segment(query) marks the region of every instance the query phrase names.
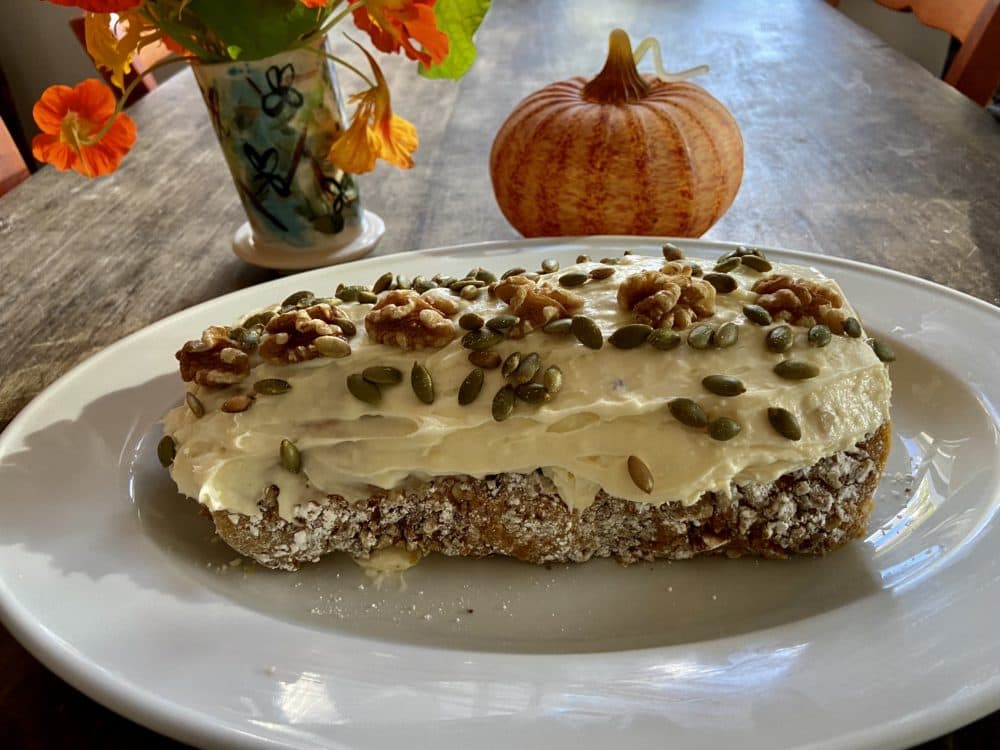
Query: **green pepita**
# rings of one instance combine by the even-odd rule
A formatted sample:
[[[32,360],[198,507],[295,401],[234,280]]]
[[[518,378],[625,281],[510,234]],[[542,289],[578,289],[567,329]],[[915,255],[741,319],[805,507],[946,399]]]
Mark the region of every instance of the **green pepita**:
[[[619,259],[614,257],[607,257],[599,259],[601,264],[613,266],[619,264]]]
[[[779,363],[773,368],[775,373],[782,378],[797,380],[801,380],[816,377],[819,373],[819,368],[811,363],[799,360],[786,360]]]
[[[551,273],[555,272],[559,270],[560,266],[559,262],[554,259],[548,258],[541,261],[541,268],[542,272],[547,273]]]
[[[451,276],[439,276],[434,278],[436,282],[440,288],[446,288],[450,289],[452,285],[456,284],[460,280],[455,277]]]
[[[622,349],[631,349],[641,346],[647,339],[653,331],[652,327],[648,325],[635,323],[623,326],[614,332],[608,339],[611,344],[617,348]]]
[[[512,385],[516,386],[527,383],[533,379],[539,370],[541,363],[540,356],[536,353],[532,352],[521,358],[520,362],[517,366],[507,377],[508,382]]]
[[[273,311],[267,310],[253,315],[245,319],[242,323],[244,327],[249,328],[260,325],[266,325],[269,320],[274,317],[275,313]]]
[[[279,455],[280,461],[284,469],[291,473],[297,474],[301,471],[302,463],[302,459],[301,454],[297,447],[289,439],[283,439],[280,444],[279,451]]]
[[[727,273],[735,269],[740,265],[741,261],[738,257],[731,257],[724,260],[718,261],[712,271],[719,273]]]
[[[521,356],[520,352],[513,352],[502,362],[501,373],[505,379],[516,370],[519,365],[521,360]]]
[[[544,385],[532,382],[528,382],[520,384],[515,387],[515,394],[517,398],[527,403],[534,404],[540,404],[549,401],[551,397]]]
[[[542,328],[543,332],[550,334],[562,335],[569,334],[572,329],[572,320],[568,318],[561,318],[549,322]]]
[[[459,319],[459,325],[463,330],[471,331],[479,329],[483,327],[486,321],[479,314],[469,312],[462,315]]]
[[[412,283],[409,277],[401,275],[396,276],[395,284],[397,289],[401,289],[403,290],[410,289]]]
[[[497,279],[495,274],[484,268],[478,268],[474,274],[468,274],[472,277],[488,285],[494,283]]]
[[[708,423],[708,418],[706,413],[702,407],[696,402],[687,398],[674,398],[668,404],[668,409],[674,418],[678,421],[687,426],[699,429],[704,429]]]
[[[794,335],[790,326],[786,325],[780,325],[768,331],[765,338],[766,348],[772,352],[781,353],[789,350],[793,345],[794,339]]]
[[[361,373],[353,373],[347,377],[347,387],[350,393],[356,398],[361,401],[369,404],[376,405],[380,403],[381,399],[381,391],[378,385],[365,379]]]
[[[713,341],[714,346],[721,349],[730,347],[737,343],[739,336],[739,328],[734,322],[730,321],[721,325],[716,332]]]
[[[575,263],[580,264],[587,262],[590,262],[591,259],[589,255],[581,254],[576,257]]]
[[[438,287],[437,283],[422,276],[418,276],[413,279],[412,288],[416,291],[422,294]]]
[[[755,254],[747,254],[741,257],[740,262],[745,266],[750,268],[755,271],[762,273],[768,272],[772,270],[772,264],[762,257]]]
[[[708,349],[712,344],[714,339],[715,333],[714,329],[709,324],[698,324],[688,333],[687,342],[689,346],[695,349],[700,350]]]
[[[550,395],[559,392],[562,387],[564,378],[561,370],[558,366],[552,365],[545,370],[543,377],[543,384],[546,390]]]
[[[471,331],[464,335],[461,341],[463,347],[474,350],[482,350],[487,349],[503,341],[504,335],[501,333],[488,328],[482,328]]]
[[[281,306],[299,306],[314,299],[315,295],[310,291],[304,290],[293,293],[282,301]]]
[[[188,391],[185,396],[185,402],[189,409],[195,416],[197,418],[203,417],[206,411],[204,406],[200,399],[194,394]]]
[[[738,288],[738,284],[736,280],[733,276],[723,273],[711,272],[704,274],[704,279],[714,287],[718,293],[723,294],[731,293]]]
[[[681,248],[672,243],[667,242],[662,247],[662,252],[665,259],[669,261],[674,261],[684,259],[684,253]]]
[[[286,393],[292,388],[291,384],[283,379],[273,378],[268,378],[256,381],[253,385],[253,389],[256,393],[264,395],[278,395]]]
[[[797,441],[801,439],[801,429],[796,419],[792,413],[784,408],[774,407],[770,407],[767,411],[768,421],[777,433],[790,440]]]
[[[419,363],[415,362],[411,371],[411,386],[413,391],[420,401],[426,404],[430,404],[434,402],[435,398],[435,391],[432,378],[426,367]]]
[[[378,302],[378,298],[377,295],[369,291],[359,291],[357,294],[357,302],[363,304],[374,304]]]
[[[692,277],[696,278],[700,278],[704,276],[704,271],[701,266],[693,263],[689,263],[688,266],[691,270]]]
[[[867,344],[869,344],[880,361],[887,363],[892,362],[896,360],[896,356],[892,348],[883,341],[875,339],[869,339]]]
[[[253,398],[246,395],[238,395],[228,399],[221,404],[220,409],[226,413],[241,413],[249,409],[253,402]]]
[[[602,348],[604,342],[602,333],[600,329],[594,321],[588,317],[579,315],[572,318],[571,331],[581,343],[591,349],[598,350]]]
[[[677,347],[681,342],[681,336],[672,330],[666,329],[657,329],[650,334],[647,340],[650,345],[658,350],[665,351],[671,350]]]
[[[564,274],[559,277],[559,284],[564,287],[568,288],[572,288],[580,286],[587,282],[590,277],[587,273],[574,271]]]
[[[392,284],[395,275],[391,272],[386,272],[377,278],[372,287],[372,292],[378,294],[389,289]]]
[[[844,333],[848,336],[854,338],[860,338],[862,334],[862,330],[860,322],[855,317],[849,317],[844,321],[843,326]]]
[[[832,339],[832,334],[830,329],[826,325],[818,324],[810,328],[807,335],[808,341],[810,345],[819,348],[827,346]]]
[[[754,304],[748,304],[743,307],[743,315],[751,322],[761,326],[771,325],[772,321],[772,316],[766,309],[761,306]]]
[[[468,356],[469,361],[474,365],[485,370],[490,370],[495,369],[501,365],[502,358],[496,351],[490,350],[484,350],[480,351],[471,351]]]
[[[516,395],[514,390],[510,385],[506,385],[495,394],[492,402],[491,409],[492,416],[495,421],[501,422],[510,417],[514,409],[516,399]]]
[[[483,369],[475,368],[469,374],[463,381],[458,392],[458,403],[461,405],[467,405],[473,403],[479,395],[483,386],[485,373]]]
[[[646,463],[636,456],[630,455],[627,459],[627,467],[629,475],[636,486],[646,494],[650,494],[654,486],[654,481],[652,473]]]
[[[708,426],[708,433],[711,438],[718,441],[727,441],[732,439],[738,435],[741,431],[741,425],[733,419],[726,417],[718,417],[710,422]]]
[[[362,377],[369,382],[378,385],[395,385],[402,381],[403,374],[399,369],[389,366],[372,366],[365,368],[362,372]]]
[[[588,274],[591,279],[596,280],[604,280],[615,274],[615,268],[605,265],[590,270]]]
[[[160,463],[164,468],[169,467],[173,462],[176,456],[176,444],[173,438],[169,435],[164,435],[157,445],[157,456]]]
[[[460,290],[459,295],[461,298],[469,301],[475,301],[480,295],[482,290],[472,285],[466,285]]]
[[[339,327],[345,336],[350,337],[356,335],[357,331],[356,325],[350,320],[346,318],[335,318],[334,324]]]
[[[453,292],[459,293],[466,287],[471,286],[478,289],[486,286],[485,282],[483,282],[474,278],[467,277],[453,281],[448,287]]]
[[[351,347],[349,343],[338,336],[322,336],[315,339],[312,343],[322,356],[332,358],[341,358],[350,355],[351,351]]]
[[[516,315],[503,314],[494,317],[485,322],[486,327],[498,332],[505,332],[517,324],[519,319]]]
[[[247,351],[251,351],[255,349],[259,343],[260,338],[260,334],[256,328],[237,327],[230,330],[229,337],[239,345],[242,350]]]
[[[746,391],[744,384],[738,379],[734,377],[725,375],[710,375],[702,379],[702,385],[709,391],[719,396],[730,397],[738,396]]]
[[[501,276],[500,279],[506,279],[512,276],[519,275],[523,275],[526,271],[526,269],[521,267],[517,267],[506,270]]]

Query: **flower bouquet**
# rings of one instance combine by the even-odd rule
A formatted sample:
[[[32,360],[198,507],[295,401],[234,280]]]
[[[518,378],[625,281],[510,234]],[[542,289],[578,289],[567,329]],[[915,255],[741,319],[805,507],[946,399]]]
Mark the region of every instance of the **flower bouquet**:
[[[350,35],[346,36],[361,52],[355,63],[332,53],[325,42],[330,31],[349,22],[380,52],[406,54],[424,77],[458,79],[476,59],[473,39],[491,0],[181,0],[47,0],[85,10],[85,39],[88,53],[122,93],[117,103],[112,89],[94,78],[73,87],[58,85],[45,90],[32,113],[41,131],[32,144],[36,159],[95,178],[115,171],[136,140],[135,122],[120,109],[131,90],[125,82],[137,54],[146,46],[160,41],[174,54],[145,72],[178,60],[190,62],[248,219],[234,240],[235,252],[251,262],[281,268],[301,268],[346,260],[371,250],[384,228],[376,215],[363,210],[352,175],[372,171],[378,158],[404,169],[410,168],[419,142],[414,125],[393,112],[387,81],[374,56]],[[355,108],[348,124],[336,74],[338,66],[362,82],[346,101]]]

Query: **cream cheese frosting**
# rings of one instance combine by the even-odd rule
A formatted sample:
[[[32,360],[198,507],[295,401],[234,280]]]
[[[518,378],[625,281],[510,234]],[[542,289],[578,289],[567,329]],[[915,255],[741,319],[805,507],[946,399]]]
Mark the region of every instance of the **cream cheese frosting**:
[[[344,304],[341,309],[358,325],[350,356],[291,364],[257,363],[245,383],[221,389],[188,385],[207,410],[200,419],[183,405],[166,414],[164,426],[177,445],[171,473],[179,489],[212,510],[255,515],[264,486],[277,485],[280,516],[291,520],[297,505],[335,494],[353,500],[437,476],[543,472],[570,508],[585,509],[600,491],[635,502],[694,502],[706,491],[727,492],[732,483],[766,482],[850,447],[889,420],[891,386],[886,369],[863,337],[834,336],[825,348],[808,346],[805,327],[794,327],[794,348],[781,355],[768,350],[763,341],[768,328],[749,323],[741,309],[759,296],[749,289],[761,275],[747,268],[730,272],[741,284],[735,292],[717,295],[713,327],[732,320],[739,328],[739,342],[727,349],[696,350],[684,344],[666,352],[651,348],[590,350],[573,337],[534,332],[519,340],[507,339],[493,348],[500,354],[538,352],[545,367],[556,364],[562,371],[565,385],[548,403],[536,406],[519,402],[511,418],[499,423],[491,417],[491,399],[504,382],[499,370],[486,371],[483,391],[471,405],[458,405],[458,388],[472,367],[459,338],[439,350],[407,351],[369,341],[362,321],[371,304]],[[595,321],[606,337],[635,318],[617,305],[616,290],[630,272],[660,269],[664,260],[634,255],[623,258],[612,277],[572,289],[585,300],[582,313]],[[677,396],[694,399],[713,417],[727,416],[741,423],[742,431],[724,443],[676,421],[665,405]],[[346,377],[374,365],[394,366],[404,373],[404,383],[383,388],[381,403],[372,406],[349,394]],[[281,378],[292,385],[286,394],[258,397],[249,411],[233,414],[220,411],[222,402],[266,378]],[[407,381],[413,362],[422,363],[433,376],[437,399],[430,406],[417,399]],[[793,442],[775,432],[767,418],[768,407],[783,407],[797,417],[802,438]],[[747,390],[735,398],[712,395],[700,382],[711,373],[739,377]],[[774,364],[793,357],[817,365],[819,376],[806,380],[786,380],[773,373]],[[628,455],[639,456],[653,474],[653,492],[646,495],[632,480],[626,466]],[[459,300],[463,312],[477,312],[487,318],[507,311],[505,304],[484,294],[476,301]],[[282,468],[278,449],[283,438],[294,442],[302,457],[302,471],[295,475]],[[828,281],[815,269],[774,263],[774,272]],[[541,276],[545,282],[573,270],[588,271],[600,264],[587,262]],[[686,259],[710,271],[714,262]]]

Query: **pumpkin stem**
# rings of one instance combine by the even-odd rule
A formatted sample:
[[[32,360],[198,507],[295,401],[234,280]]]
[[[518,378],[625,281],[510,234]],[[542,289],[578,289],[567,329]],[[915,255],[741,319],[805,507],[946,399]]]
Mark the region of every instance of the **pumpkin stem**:
[[[639,73],[633,56],[631,44],[628,34],[623,29],[615,29],[610,33],[608,57],[603,69],[583,87],[581,94],[585,100],[601,103],[626,103],[640,100],[648,93],[650,86]]]

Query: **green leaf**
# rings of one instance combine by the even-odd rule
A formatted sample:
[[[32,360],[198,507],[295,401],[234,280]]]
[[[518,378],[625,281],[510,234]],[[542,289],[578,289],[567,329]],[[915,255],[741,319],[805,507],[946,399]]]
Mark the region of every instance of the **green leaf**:
[[[297,0],[240,0],[237,5],[230,0],[191,0],[181,15],[181,24],[195,22],[220,42],[227,51],[237,47],[241,59],[261,59],[289,49],[301,37],[316,29],[318,25],[316,12],[306,8]]]
[[[420,64],[419,73],[428,78],[458,79],[466,73],[476,59],[476,51],[473,38],[491,4],[490,0],[438,0],[434,7],[435,15],[439,29],[448,35],[450,40],[448,55],[440,64],[428,68]]]

